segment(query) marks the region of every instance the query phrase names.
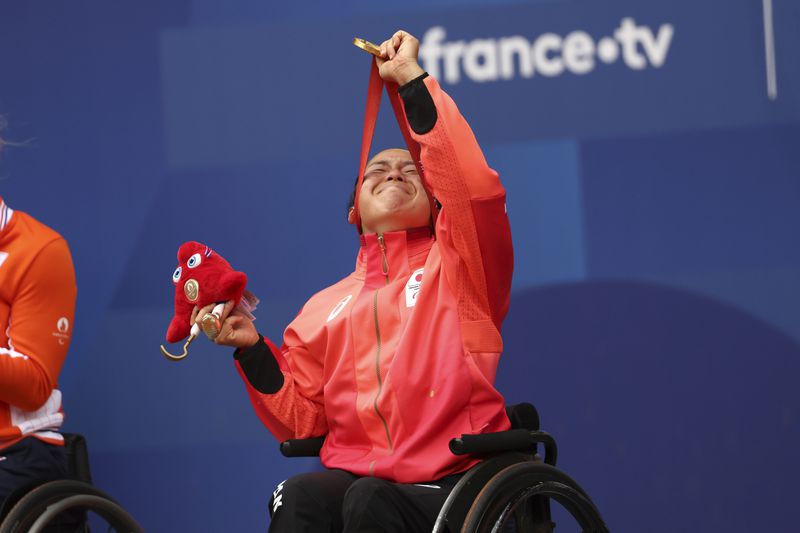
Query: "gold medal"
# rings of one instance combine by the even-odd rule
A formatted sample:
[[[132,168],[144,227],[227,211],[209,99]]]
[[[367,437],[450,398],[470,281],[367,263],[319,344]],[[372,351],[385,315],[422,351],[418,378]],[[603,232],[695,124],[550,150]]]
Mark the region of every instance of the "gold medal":
[[[184,292],[188,300],[192,302],[196,301],[198,297],[199,293],[199,285],[197,281],[193,279],[186,280],[184,287]]]
[[[354,38],[353,41],[354,45],[371,54],[380,57],[381,53],[379,46],[372,43],[363,39],[358,38]]]
[[[208,338],[212,340],[216,338],[221,328],[220,317],[214,313],[206,313],[201,320],[201,327],[204,332]]]

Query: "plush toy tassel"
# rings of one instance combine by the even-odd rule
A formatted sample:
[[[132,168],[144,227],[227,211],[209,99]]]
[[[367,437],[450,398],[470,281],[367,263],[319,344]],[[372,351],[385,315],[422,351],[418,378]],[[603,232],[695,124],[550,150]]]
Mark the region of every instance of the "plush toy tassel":
[[[163,346],[165,345],[160,345],[160,349],[162,354],[168,359],[174,361],[179,361],[185,358],[188,354],[188,347],[191,342],[198,336],[200,329],[198,325],[194,324],[192,328],[189,336],[183,347],[183,353],[179,355],[172,354]]]
[[[205,315],[202,320],[206,334],[213,339],[219,332],[220,327],[219,319],[224,308],[224,303],[219,303],[213,309],[211,313]],[[199,335],[200,327],[196,322],[190,330],[190,334],[184,345],[182,354],[178,355],[172,354],[162,345],[160,345],[161,353],[168,359],[174,361],[179,361],[185,358],[188,354],[188,345]],[[247,303],[246,310],[255,309],[255,305],[259,302],[255,295],[249,294],[246,301]],[[245,299],[243,296],[242,300],[244,303]]]

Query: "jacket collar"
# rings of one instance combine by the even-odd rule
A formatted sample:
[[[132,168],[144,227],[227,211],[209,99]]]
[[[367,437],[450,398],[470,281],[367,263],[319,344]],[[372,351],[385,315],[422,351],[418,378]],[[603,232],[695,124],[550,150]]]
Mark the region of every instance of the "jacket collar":
[[[361,245],[356,263],[355,276],[359,279],[364,279],[367,286],[379,287],[400,278],[405,279],[415,270],[423,266],[434,241],[433,233],[429,227],[421,227],[402,231],[388,232],[381,235],[377,234],[360,235]]]
[[[0,196],[0,232],[2,232],[10,222],[14,211],[9,207]]]

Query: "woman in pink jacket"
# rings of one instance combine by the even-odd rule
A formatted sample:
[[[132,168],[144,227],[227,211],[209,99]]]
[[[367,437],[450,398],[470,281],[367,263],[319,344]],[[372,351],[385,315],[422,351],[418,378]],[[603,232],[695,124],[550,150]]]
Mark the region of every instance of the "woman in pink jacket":
[[[407,150],[393,149],[380,152],[368,162],[356,202],[349,212],[350,223],[360,223],[361,245],[353,274],[312,296],[285,332],[281,349],[259,335],[251,321],[226,307],[215,343],[237,347],[235,361],[259,417],[278,440],[327,435],[320,456],[326,471],[300,475],[281,483],[272,497],[270,531],[430,531],[439,509],[461,473],[475,464],[476,459],[451,455],[448,440],[463,434],[508,430],[503,398],[493,385],[502,345],[500,330],[508,305],[513,265],[511,238],[505,207],[505,192],[495,172],[488,167],[470,128],[451,99],[417,63],[419,40],[400,30],[381,45],[382,55],[377,61],[380,75],[400,97],[404,124],[418,148],[424,180]],[[433,214],[431,195],[442,208]],[[210,308],[196,312],[201,318]]]

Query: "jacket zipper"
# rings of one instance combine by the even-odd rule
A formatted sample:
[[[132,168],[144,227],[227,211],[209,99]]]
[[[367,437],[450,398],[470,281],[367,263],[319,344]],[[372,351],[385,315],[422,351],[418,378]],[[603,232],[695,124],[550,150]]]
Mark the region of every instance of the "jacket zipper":
[[[382,234],[379,234],[377,239],[381,251],[382,259],[382,272],[385,277],[385,281],[388,286],[389,283],[389,273],[388,262],[386,254],[386,248],[384,238]]]
[[[382,381],[380,371],[381,338],[378,317],[378,297],[380,289],[375,290],[373,302],[373,314],[375,326],[377,346],[376,353],[376,375],[378,383],[378,390],[373,402],[373,406],[376,413],[382,422],[386,435],[390,452],[390,454],[393,450],[393,446],[386,420],[378,408],[378,400],[382,391]],[[388,263],[386,253],[386,248],[383,234],[378,234],[378,241],[382,256],[382,272],[384,275],[387,286],[389,282]]]
[[[376,357],[376,375],[378,383],[378,390],[373,402],[373,406],[376,413],[382,422],[386,435],[390,452],[390,454],[393,450],[393,446],[386,420],[378,408],[378,398],[380,397],[382,390],[382,381],[380,373],[381,335],[378,320],[378,296],[380,289],[377,289],[374,294],[373,307],[377,342]]]

